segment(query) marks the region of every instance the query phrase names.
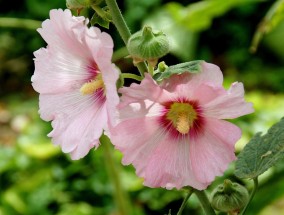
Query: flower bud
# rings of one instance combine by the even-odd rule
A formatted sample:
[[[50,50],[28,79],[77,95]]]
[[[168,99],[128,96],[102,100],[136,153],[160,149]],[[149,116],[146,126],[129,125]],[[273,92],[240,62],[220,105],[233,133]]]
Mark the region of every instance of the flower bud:
[[[66,2],[67,8],[71,9],[75,9],[79,10],[84,8],[89,7],[92,5],[98,5],[103,1],[101,0],[66,0]]]
[[[247,189],[243,186],[237,183],[233,183],[229,180],[225,179],[223,184],[219,185],[218,187],[213,190],[211,197],[211,204],[213,208],[219,211],[233,214],[238,212],[248,203],[249,199],[249,195]]]
[[[134,60],[134,63],[138,63],[146,60],[150,64],[154,67],[157,63],[159,58],[160,58],[165,55],[169,52],[169,42],[166,36],[163,32],[160,31],[155,33],[153,32],[151,27],[147,26],[146,25],[143,29],[137,32],[130,37],[128,41],[127,46],[129,52],[131,56]]]

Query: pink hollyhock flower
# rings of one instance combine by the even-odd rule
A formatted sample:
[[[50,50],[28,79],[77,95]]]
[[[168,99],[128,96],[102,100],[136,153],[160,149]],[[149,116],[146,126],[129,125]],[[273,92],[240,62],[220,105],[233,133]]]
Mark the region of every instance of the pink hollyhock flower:
[[[111,62],[113,50],[113,42],[111,37],[106,33],[101,32],[97,27],[87,28],[88,21],[83,17],[73,17],[70,10],[50,10],[50,19],[43,22],[42,27],[38,31],[43,38],[48,44],[46,48],[42,48],[35,52],[35,71],[32,77],[32,84],[35,90],[40,93],[39,104],[40,108],[39,112],[42,119],[46,121],[52,121],[53,130],[49,135],[54,143],[61,146],[63,152],[71,154],[72,159],[78,159],[83,157],[88,153],[91,148],[99,146],[99,139],[104,130],[108,129],[108,122],[113,123],[115,108],[119,101],[116,88],[116,82],[120,73]]]
[[[201,72],[196,74],[185,73],[181,75],[175,75],[164,81],[159,85],[147,74],[145,78],[140,85],[136,84],[120,89],[120,93],[122,93],[121,102],[118,107],[120,123],[111,130],[111,139],[113,143],[124,155],[122,162],[126,165],[132,163],[136,169],[136,173],[143,178],[146,186],[153,187],[180,188],[186,186],[191,186],[200,190],[204,189],[214,180],[215,176],[222,175],[230,162],[236,159],[234,152],[234,145],[241,136],[241,131],[235,124],[222,120],[235,118],[253,112],[252,104],[244,101],[244,91],[242,83],[233,83],[228,92],[222,87],[223,77],[222,73],[217,66],[203,62]]]

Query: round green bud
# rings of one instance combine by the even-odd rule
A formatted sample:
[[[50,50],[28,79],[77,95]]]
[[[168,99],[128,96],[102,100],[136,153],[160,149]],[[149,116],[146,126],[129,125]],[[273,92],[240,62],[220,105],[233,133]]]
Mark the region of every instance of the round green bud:
[[[245,207],[249,200],[249,194],[246,188],[243,186],[237,183],[232,183],[230,180],[226,179],[223,184],[220,185],[216,187],[213,191],[211,195],[211,204],[214,209],[218,211],[229,213],[238,212]]]
[[[163,57],[165,55],[169,52],[169,42],[166,35],[161,31],[155,32],[153,32],[151,27],[147,26],[146,25],[143,29],[137,32],[130,37],[128,41],[127,46],[129,52],[131,56],[134,60],[134,64],[145,60],[149,63],[153,65],[156,65],[159,58]]]

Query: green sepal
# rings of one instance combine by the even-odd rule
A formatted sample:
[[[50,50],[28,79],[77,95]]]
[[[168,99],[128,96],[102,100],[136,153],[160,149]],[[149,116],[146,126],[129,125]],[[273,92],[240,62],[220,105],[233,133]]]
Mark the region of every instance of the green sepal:
[[[101,9],[99,13],[97,12],[96,11],[92,17],[90,22],[92,26],[96,24],[100,25],[102,27],[109,29],[109,24],[111,21],[111,17],[108,7],[105,7]]]
[[[201,64],[205,61],[201,60],[195,60],[197,61],[192,61],[179,64],[172,66],[167,67],[164,71],[159,70],[159,67],[158,70],[154,71],[154,75],[153,78],[157,81],[159,82],[165,79],[169,78],[173,75],[177,74],[190,73],[198,73],[201,71],[202,67],[202,65]]]
[[[265,135],[261,135],[261,133],[257,133],[249,142],[244,148],[242,152],[240,153],[236,162],[236,168],[235,175],[240,178],[256,178],[278,162],[283,161],[284,155],[284,117],[280,121],[272,126]]]

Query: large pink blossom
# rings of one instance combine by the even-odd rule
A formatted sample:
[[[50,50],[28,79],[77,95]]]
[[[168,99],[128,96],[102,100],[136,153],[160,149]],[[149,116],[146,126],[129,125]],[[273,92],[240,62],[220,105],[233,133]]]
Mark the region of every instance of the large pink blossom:
[[[214,180],[215,176],[222,175],[231,161],[235,160],[234,145],[241,136],[241,130],[233,124],[224,120],[238,117],[253,112],[252,104],[244,101],[244,91],[242,83],[233,83],[227,92],[222,86],[223,76],[218,66],[202,62],[202,72],[195,74],[189,74],[175,75],[158,85],[148,73],[140,85],[136,84],[120,89],[120,93],[122,93],[121,102],[118,107],[120,121],[118,125],[112,129],[112,142],[124,155],[122,162],[126,165],[133,164],[139,176],[144,178],[144,185],[152,187],[180,188],[186,186],[191,186],[200,190],[204,189]]]
[[[70,10],[59,10],[50,10],[50,19],[46,20],[42,23],[42,27],[38,31],[47,44],[47,48],[42,48],[34,53],[35,71],[32,77],[32,84],[35,90],[40,93],[39,104],[40,108],[39,112],[42,119],[48,121],[52,121],[53,130],[49,135],[52,139],[53,143],[60,145],[63,151],[71,154],[72,159],[78,159],[86,155],[90,149],[99,145],[99,139],[104,130],[108,129],[108,123],[113,123],[115,108],[119,101],[116,88],[116,82],[120,73],[111,62],[113,50],[113,42],[109,34],[101,32],[97,27],[87,28],[88,21],[83,17],[73,17]]]

